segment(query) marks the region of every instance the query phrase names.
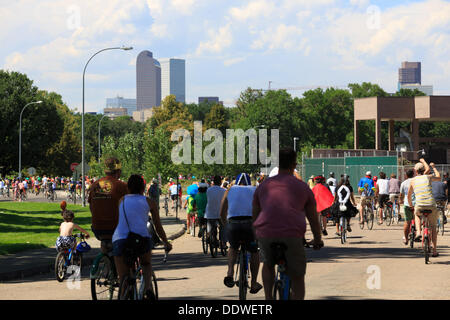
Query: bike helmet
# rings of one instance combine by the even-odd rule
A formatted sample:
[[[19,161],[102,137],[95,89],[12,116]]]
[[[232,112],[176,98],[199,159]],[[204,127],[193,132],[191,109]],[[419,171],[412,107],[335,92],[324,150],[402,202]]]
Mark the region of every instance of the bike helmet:
[[[244,182],[246,186],[250,186],[251,184],[251,179],[249,175],[245,173],[240,173],[236,178],[236,185],[240,185],[241,182]]]
[[[187,194],[193,196],[198,193],[198,186],[197,184],[193,184],[189,186],[188,186],[187,190]]]
[[[87,242],[85,241],[83,241],[79,243],[76,248],[76,251],[83,253],[87,252],[91,250],[91,248]]]

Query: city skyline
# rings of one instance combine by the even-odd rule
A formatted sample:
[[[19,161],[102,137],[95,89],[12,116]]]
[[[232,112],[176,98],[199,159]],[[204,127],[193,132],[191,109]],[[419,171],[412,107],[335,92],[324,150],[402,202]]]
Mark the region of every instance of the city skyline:
[[[75,4],[58,3],[48,0],[41,0],[38,5],[30,0],[2,4],[2,38],[8,45],[0,48],[0,60],[2,69],[26,73],[40,89],[58,92],[71,109],[81,110],[81,77],[84,65],[91,55],[102,48],[125,45],[134,47],[133,51],[111,51],[94,58],[86,71],[86,111],[102,111],[105,98],[118,95],[129,98],[135,97],[136,88],[135,64],[138,53],[149,48],[158,57],[175,57],[186,60],[186,103],[195,103],[200,96],[219,96],[226,106],[230,106],[247,87],[267,89],[269,81],[273,89],[293,87],[336,86],[365,82],[377,83],[389,93],[397,90],[399,64],[403,61],[422,61],[422,83],[433,85],[435,95],[450,95],[450,2],[441,0],[381,1],[357,0],[344,1],[334,0],[305,1],[301,0],[266,0],[242,2],[234,0],[228,2],[191,0],[114,1],[106,3],[101,1],[79,1]],[[302,90],[288,91],[295,96],[302,95]]]

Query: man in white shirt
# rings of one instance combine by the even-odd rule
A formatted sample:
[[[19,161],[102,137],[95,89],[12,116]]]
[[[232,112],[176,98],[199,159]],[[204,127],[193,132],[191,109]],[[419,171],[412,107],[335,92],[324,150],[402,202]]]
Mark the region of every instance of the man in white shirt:
[[[208,237],[211,232],[217,225],[218,222],[221,229],[224,228],[220,222],[220,210],[221,202],[227,189],[221,187],[221,177],[217,175],[213,178],[213,186],[209,187],[206,192],[207,196],[207,204],[205,212],[205,217],[207,220],[207,233]]]
[[[379,174],[379,178],[377,181],[377,191],[379,207],[379,216],[380,220],[379,224],[383,224],[383,209],[386,204],[389,200],[389,182],[386,178],[386,174],[384,172],[380,172]]]
[[[327,185],[330,185],[330,182],[332,182],[332,186],[336,187],[337,185],[337,181],[334,176],[335,175],[334,172],[330,172],[329,175],[329,177],[326,182]]]
[[[172,201],[172,209],[176,207],[175,206],[177,200],[178,190],[177,184],[173,183],[169,188],[170,194]]]

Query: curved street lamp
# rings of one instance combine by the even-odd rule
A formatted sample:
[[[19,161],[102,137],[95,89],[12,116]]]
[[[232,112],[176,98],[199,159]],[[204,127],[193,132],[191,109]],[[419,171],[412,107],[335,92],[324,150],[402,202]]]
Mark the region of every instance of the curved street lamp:
[[[86,206],[85,199],[85,147],[84,128],[84,124],[85,102],[85,75],[86,69],[89,63],[93,58],[95,56],[100,53],[104,51],[111,50],[125,50],[125,51],[134,49],[132,48],[134,47],[127,47],[121,46],[123,47],[115,47],[107,48],[100,50],[90,57],[85,66],[83,72],[82,96],[82,129],[81,127],[82,133],[81,132],[82,140],[82,156],[81,163],[82,173],[81,171],[82,176],[81,180],[82,184],[82,204],[84,208]]]
[[[22,121],[22,116],[23,112],[27,106],[34,104],[40,104],[43,102],[41,101],[37,101],[35,102],[31,102],[25,105],[22,110],[20,114],[20,118],[19,137],[19,178],[20,180],[22,176],[21,171],[21,141]]]

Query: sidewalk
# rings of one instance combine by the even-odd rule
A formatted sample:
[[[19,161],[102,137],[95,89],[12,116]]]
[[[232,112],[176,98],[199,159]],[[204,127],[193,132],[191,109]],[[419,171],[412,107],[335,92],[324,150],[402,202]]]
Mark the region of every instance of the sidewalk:
[[[33,275],[51,272],[54,268],[56,253],[55,247],[36,250],[30,250],[14,254],[0,256],[0,282],[4,281],[22,279]],[[178,212],[179,219],[176,219],[175,213],[170,209],[169,216],[165,216],[164,212],[161,212],[161,221],[164,229],[169,240],[173,240],[183,235],[186,229],[185,220],[185,214]],[[86,240],[92,249],[83,255],[83,266],[89,266],[100,251],[100,242],[94,236]]]

